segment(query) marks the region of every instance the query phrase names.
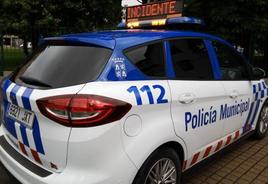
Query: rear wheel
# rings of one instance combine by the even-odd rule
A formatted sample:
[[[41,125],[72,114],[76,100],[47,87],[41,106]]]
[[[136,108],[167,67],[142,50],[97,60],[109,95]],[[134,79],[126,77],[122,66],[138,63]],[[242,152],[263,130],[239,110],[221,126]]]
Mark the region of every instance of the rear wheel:
[[[134,184],[180,184],[181,176],[181,166],[179,157],[176,152],[172,149],[168,148],[164,149],[163,149],[155,151],[145,162],[139,171],[133,183]]]
[[[256,127],[254,135],[255,138],[260,139],[264,138],[268,130],[268,101],[266,101],[263,106],[261,111],[259,117]]]

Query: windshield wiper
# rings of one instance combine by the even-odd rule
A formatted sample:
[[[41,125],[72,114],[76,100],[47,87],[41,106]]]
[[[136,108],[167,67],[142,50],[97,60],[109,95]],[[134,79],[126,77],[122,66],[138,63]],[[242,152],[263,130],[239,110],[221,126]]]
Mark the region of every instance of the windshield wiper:
[[[28,77],[26,77],[20,76],[22,77],[19,77],[21,81],[22,81],[27,84],[36,86],[45,87],[52,87],[52,86],[37,79],[32,78]]]

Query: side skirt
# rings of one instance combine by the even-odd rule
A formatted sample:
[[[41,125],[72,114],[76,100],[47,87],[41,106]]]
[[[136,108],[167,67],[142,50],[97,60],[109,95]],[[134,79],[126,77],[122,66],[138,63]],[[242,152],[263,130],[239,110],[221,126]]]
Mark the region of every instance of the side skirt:
[[[213,154],[205,159],[202,160],[190,168],[186,170],[183,171],[182,176],[182,180],[183,180],[191,176],[192,176],[193,173],[198,170],[205,166],[209,163],[219,158],[224,154],[233,151],[236,147],[237,149],[237,145],[241,144],[244,141],[250,137],[254,134],[254,131],[251,131],[246,134],[241,136],[242,137],[236,140],[238,141],[235,141],[226,146],[217,152]]]
[[[238,140],[242,140],[246,137],[250,136],[254,131],[250,131],[246,133],[243,132],[243,129],[240,129],[226,136],[221,139],[217,140],[205,147],[200,150],[191,157],[184,161],[183,164],[182,171],[184,172],[191,168],[202,161],[205,160],[215,154],[218,153],[228,147],[232,144],[238,142]]]

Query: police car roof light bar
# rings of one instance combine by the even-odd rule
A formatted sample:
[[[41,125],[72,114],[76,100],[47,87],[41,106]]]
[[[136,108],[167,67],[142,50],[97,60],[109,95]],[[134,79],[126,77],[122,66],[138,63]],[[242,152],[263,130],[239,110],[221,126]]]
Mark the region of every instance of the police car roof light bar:
[[[123,22],[119,23],[117,27],[120,29],[125,29],[142,28],[152,28],[154,29],[160,26],[164,26],[179,25],[188,24],[204,26],[205,25],[203,20],[201,19],[190,17],[176,17],[174,18],[161,19],[153,20],[148,20],[140,21],[125,23]]]

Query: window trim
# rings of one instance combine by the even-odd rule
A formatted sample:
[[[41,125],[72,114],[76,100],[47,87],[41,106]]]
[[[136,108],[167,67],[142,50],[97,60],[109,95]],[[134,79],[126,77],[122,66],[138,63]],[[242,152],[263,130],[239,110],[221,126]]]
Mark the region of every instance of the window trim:
[[[170,47],[170,42],[167,40],[165,40],[164,44],[165,48],[166,62],[167,67],[166,68],[167,76],[169,79],[173,79],[176,78],[176,73],[175,75],[174,67],[173,63],[172,58]]]

